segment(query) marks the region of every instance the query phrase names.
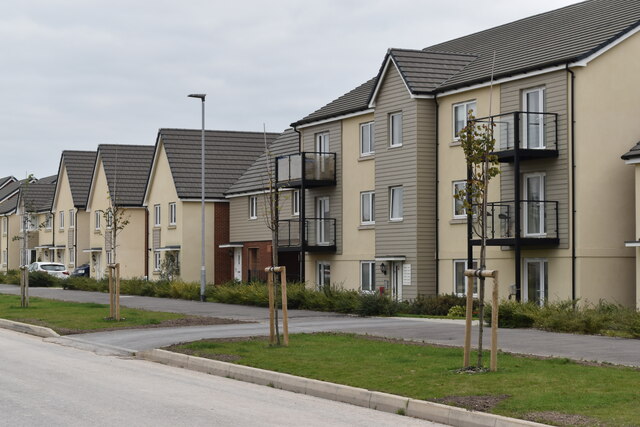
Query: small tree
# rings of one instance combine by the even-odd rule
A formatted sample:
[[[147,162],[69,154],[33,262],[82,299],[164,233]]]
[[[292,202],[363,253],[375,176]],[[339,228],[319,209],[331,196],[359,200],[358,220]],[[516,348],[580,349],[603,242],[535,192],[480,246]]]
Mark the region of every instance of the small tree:
[[[177,253],[172,251],[167,251],[165,256],[161,263],[160,268],[161,266],[160,276],[162,280],[170,281],[174,281],[180,274],[180,268],[179,259]]]
[[[21,240],[21,261],[20,271],[21,269],[20,281],[21,307],[26,309],[29,305],[29,274],[27,262],[28,257],[27,255],[29,234],[40,227],[34,217],[36,209],[32,201],[29,197],[29,185],[37,180],[31,173],[24,182],[22,186],[20,198],[19,214],[22,216],[21,221],[21,234],[13,237],[13,241]]]
[[[486,269],[487,208],[489,185],[489,181],[500,173],[498,165],[497,156],[493,155],[495,144],[493,130],[494,124],[491,119],[487,122],[477,122],[470,110],[467,125],[460,131],[459,136],[466,160],[468,175],[465,187],[455,194],[456,199],[462,201],[469,220],[475,217],[472,223],[473,232],[481,238],[479,264],[481,271]],[[483,327],[485,278],[479,277],[479,311],[478,368],[482,368]],[[472,286],[468,285],[467,292],[472,292]]]

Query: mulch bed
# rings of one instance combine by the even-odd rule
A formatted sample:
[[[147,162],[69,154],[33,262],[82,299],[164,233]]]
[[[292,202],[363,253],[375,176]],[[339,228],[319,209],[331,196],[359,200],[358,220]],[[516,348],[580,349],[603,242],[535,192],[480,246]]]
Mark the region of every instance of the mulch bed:
[[[489,411],[502,401],[510,397],[509,395],[481,395],[479,396],[448,396],[436,399],[431,399],[431,401],[447,405],[454,406],[476,411],[487,412]]]
[[[569,414],[553,411],[546,411],[544,412],[532,412],[525,415],[524,419],[531,421],[543,423],[547,423],[560,426],[604,426],[606,425],[597,420],[586,416],[575,414]]]

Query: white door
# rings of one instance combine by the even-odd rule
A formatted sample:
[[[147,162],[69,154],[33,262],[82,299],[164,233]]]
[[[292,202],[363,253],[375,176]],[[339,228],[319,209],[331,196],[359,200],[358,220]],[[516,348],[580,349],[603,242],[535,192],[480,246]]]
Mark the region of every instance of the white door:
[[[403,262],[391,262],[391,268],[392,290],[392,298],[398,301],[402,300],[403,274]]]
[[[234,279],[237,281],[242,281],[242,248],[240,248],[236,247],[235,249],[234,247]]]
[[[536,149],[545,149],[544,138],[544,114],[530,114],[532,113],[540,113],[544,112],[544,89],[539,88],[533,90],[527,91],[523,93],[523,107],[525,112],[529,114],[523,114],[523,148]]]
[[[96,280],[101,280],[103,277],[103,271],[101,267],[101,254],[99,253],[94,253],[95,258],[94,259],[94,266],[95,276]]]
[[[329,133],[322,133],[316,135],[316,147],[315,145],[316,152],[321,153],[328,153],[329,151]]]
[[[316,236],[318,245],[329,245],[331,238],[331,228],[328,219],[330,214],[329,209],[329,197],[318,197],[316,203]]]
[[[543,305],[547,297],[548,277],[548,263],[546,259],[525,259],[524,262],[525,266],[524,271],[525,276],[524,287],[522,294],[522,298],[523,302],[533,302],[540,305]]]
[[[524,228],[526,236],[542,236],[546,234],[545,225],[545,208],[544,197],[545,178],[544,174],[532,174],[524,176]]]

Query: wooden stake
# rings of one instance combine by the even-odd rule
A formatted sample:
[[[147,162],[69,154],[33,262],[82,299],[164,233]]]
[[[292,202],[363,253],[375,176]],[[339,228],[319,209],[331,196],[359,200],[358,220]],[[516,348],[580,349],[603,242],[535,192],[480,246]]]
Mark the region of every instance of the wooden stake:
[[[115,316],[117,321],[120,321],[120,265],[118,262],[115,266],[116,277],[115,286]]]
[[[492,309],[491,344],[491,349],[490,370],[494,372],[497,371],[497,348],[498,334],[497,336],[498,328],[498,313],[499,309],[498,294],[498,271],[495,271],[493,277]]]
[[[286,267],[281,267],[280,276],[281,280],[282,292],[282,302],[283,324],[284,346],[288,346],[289,342],[288,329],[288,322],[287,299],[287,295],[286,272]]]
[[[109,316],[111,319],[115,318],[114,301],[114,296],[113,275],[113,269],[112,265],[108,265],[108,275],[109,289],[109,293],[110,307]]]
[[[472,321],[473,295],[473,284],[470,278],[466,277],[467,283],[466,308],[465,325],[464,354],[463,367],[466,368],[470,366],[471,339]]]
[[[275,306],[274,283],[274,271],[268,271],[268,288],[269,306],[270,336],[269,341],[271,345],[275,344]]]

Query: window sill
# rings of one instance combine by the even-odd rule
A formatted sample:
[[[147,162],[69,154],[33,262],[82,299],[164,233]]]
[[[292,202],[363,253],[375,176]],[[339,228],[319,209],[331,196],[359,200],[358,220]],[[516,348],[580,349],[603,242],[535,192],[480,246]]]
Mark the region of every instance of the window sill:
[[[393,219],[389,219],[389,222],[392,223],[399,223],[403,222],[404,219],[402,218],[395,218]]]
[[[449,143],[450,148],[451,147],[457,147],[462,145],[462,144],[459,140],[455,140]]]
[[[249,221],[254,221],[258,219],[257,217],[251,217],[250,216]]]
[[[359,159],[358,157],[358,162],[362,162],[366,161],[375,160],[375,154],[370,154],[368,155],[360,155]]]
[[[177,227],[177,225],[175,224],[171,224],[166,228],[171,229],[176,229]]]
[[[396,149],[401,148],[404,146],[401,144],[399,145],[390,145],[389,144],[388,149]]]
[[[467,218],[452,218],[449,222],[449,224],[466,224],[467,222]]]
[[[372,224],[361,224],[358,228],[358,230],[371,230],[375,229],[375,223],[370,223]]]

